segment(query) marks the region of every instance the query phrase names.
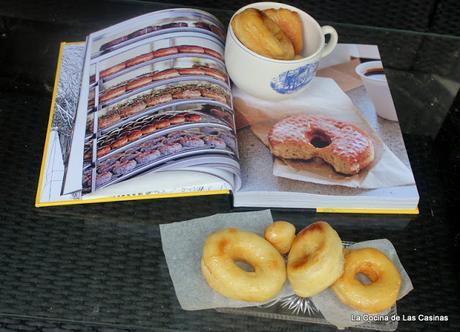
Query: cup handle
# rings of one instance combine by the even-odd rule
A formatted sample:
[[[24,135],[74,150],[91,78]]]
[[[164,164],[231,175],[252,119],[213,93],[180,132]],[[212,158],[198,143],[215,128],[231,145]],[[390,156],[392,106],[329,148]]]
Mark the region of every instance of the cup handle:
[[[328,55],[333,51],[337,44],[338,40],[338,35],[335,29],[331,26],[326,25],[321,27],[323,35],[327,35],[328,34],[330,35],[330,39],[323,49],[321,56],[321,58],[322,58]]]

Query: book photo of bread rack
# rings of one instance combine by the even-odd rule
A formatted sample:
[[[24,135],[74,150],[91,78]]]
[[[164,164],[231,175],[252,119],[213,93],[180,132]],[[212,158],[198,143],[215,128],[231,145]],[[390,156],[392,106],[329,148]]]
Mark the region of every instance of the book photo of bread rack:
[[[234,16],[228,29],[213,15],[197,9],[177,8],[149,13],[90,34],[84,42],[61,43],[49,121],[36,200],[36,207],[129,200],[217,194],[229,194],[235,208],[278,208],[311,209],[320,212],[358,212],[416,214],[419,197],[377,46],[367,45],[327,43],[317,61],[272,77],[269,89],[284,98],[264,98],[264,85],[252,81],[260,76],[251,74],[245,67],[251,61],[243,61],[235,51],[235,47],[251,53],[253,57],[278,59],[272,63],[299,63],[317,54],[314,43],[292,32],[293,48],[279,54],[250,46],[251,42],[238,28],[245,16]],[[277,20],[276,9],[269,8],[266,16]],[[305,22],[299,21],[299,28],[310,29]]]

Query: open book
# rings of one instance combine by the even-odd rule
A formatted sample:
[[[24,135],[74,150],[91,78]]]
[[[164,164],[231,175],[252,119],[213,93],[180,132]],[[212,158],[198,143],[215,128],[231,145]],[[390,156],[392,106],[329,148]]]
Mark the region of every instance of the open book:
[[[225,27],[211,14],[199,10],[180,8],[150,13],[90,34],[83,43],[62,43],[60,52],[47,135],[35,206],[45,206],[166,197],[220,194],[232,194],[235,207],[311,208],[320,211],[396,213],[417,213],[418,195],[398,123],[378,118],[366,90],[353,68],[363,59],[380,59],[377,46],[339,44],[335,51],[321,62],[318,74],[304,94],[282,102],[269,102],[256,99],[231,84],[224,64]],[[267,137],[271,128],[285,117],[300,113],[317,114],[352,123],[371,137],[376,148],[376,159],[366,170],[352,176],[336,173],[333,168],[322,160],[290,160],[273,157]]]

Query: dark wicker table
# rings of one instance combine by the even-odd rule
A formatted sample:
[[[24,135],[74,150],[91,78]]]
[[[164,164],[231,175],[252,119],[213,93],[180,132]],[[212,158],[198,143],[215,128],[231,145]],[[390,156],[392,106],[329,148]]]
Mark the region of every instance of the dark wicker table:
[[[173,5],[129,2],[76,4],[47,1],[45,6],[27,2],[11,7],[0,5],[0,127],[2,131],[0,182],[0,331],[65,331],[69,330],[104,331],[147,329],[198,330],[335,330],[329,327],[219,313],[212,310],[191,312],[181,310],[175,295],[162,252],[158,224],[231,211],[229,197],[219,196],[36,209],[33,205],[51,97],[51,88],[60,40],[79,41],[90,32],[127,18]],[[460,38],[423,33],[341,24],[334,24],[340,35],[340,42],[371,43],[379,46],[399,115],[405,141],[421,196],[420,213],[418,217],[315,214],[299,212],[273,211],[275,217],[290,220],[299,227],[319,219],[329,221],[347,241],[357,241],[378,238],[388,238],[393,242],[416,290],[397,304],[400,315],[448,315],[448,322],[400,322],[399,331],[460,331],[460,312],[458,263],[460,238],[457,217],[460,158],[460,98],[458,94],[460,83]],[[226,24],[232,12],[220,9],[209,9]]]

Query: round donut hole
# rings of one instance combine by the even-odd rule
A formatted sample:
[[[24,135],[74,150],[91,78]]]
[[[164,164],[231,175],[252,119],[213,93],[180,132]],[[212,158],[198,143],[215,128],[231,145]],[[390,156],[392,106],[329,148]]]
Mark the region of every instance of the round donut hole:
[[[362,283],[364,286],[369,285],[377,281],[378,279],[378,275],[376,271],[369,269],[365,270],[367,271],[360,271],[355,275],[355,279]]]
[[[254,267],[250,264],[244,261],[241,260],[237,260],[236,259],[235,264],[242,269],[247,272],[255,272],[255,271]]]
[[[322,148],[326,147],[331,144],[331,140],[328,136],[321,132],[315,132],[311,137],[310,142],[314,147],[318,148]]]

